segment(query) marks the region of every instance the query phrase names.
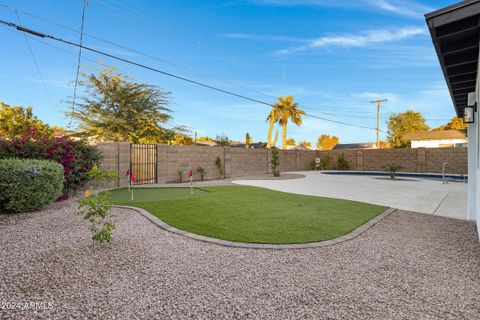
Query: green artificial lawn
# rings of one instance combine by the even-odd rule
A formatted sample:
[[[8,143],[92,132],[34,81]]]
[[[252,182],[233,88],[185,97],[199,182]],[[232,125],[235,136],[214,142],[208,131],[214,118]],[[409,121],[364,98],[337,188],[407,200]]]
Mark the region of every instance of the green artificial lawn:
[[[134,200],[131,200],[131,191],[128,190],[128,188],[117,189],[110,192],[110,196],[111,200],[115,203],[134,204],[132,203],[155,201],[170,200],[185,199],[185,198],[189,199],[198,197],[209,194],[208,191],[196,188],[193,189],[193,194],[192,196],[190,188],[144,188],[134,187],[133,190],[134,196]]]
[[[339,237],[352,231],[384,211],[385,207],[365,203],[343,200],[292,194],[254,187],[244,186],[228,186],[224,187],[208,187],[200,189],[194,189],[194,196],[190,195],[190,188],[175,188],[135,189],[135,201],[129,201],[128,191],[121,189],[112,191],[112,199],[116,205],[131,205],[143,208],[167,223],[180,229],[210,237],[239,242],[280,244],[306,243],[326,240]]]

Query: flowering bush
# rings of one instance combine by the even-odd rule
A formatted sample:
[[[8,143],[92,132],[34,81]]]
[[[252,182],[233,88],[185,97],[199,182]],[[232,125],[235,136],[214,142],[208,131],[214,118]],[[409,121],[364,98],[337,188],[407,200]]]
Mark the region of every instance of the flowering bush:
[[[91,146],[80,140],[76,140],[66,137],[49,138],[38,134],[32,129],[25,133],[21,138],[10,140],[0,140],[0,159],[4,158],[17,158],[40,159],[55,161],[63,166],[64,178],[63,194],[60,198],[60,200],[64,199],[73,194],[89,180],[88,173],[92,168],[94,164],[98,163],[101,159],[101,153],[93,146]]]

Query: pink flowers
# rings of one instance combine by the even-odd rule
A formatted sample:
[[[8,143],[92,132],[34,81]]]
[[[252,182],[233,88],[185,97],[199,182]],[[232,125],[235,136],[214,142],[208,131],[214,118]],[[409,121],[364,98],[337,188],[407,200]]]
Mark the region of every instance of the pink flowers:
[[[64,136],[53,138],[40,134],[34,129],[28,129],[20,138],[11,140],[0,140],[0,157],[9,157],[50,160],[61,164],[64,169],[64,178],[65,178],[63,194],[58,200],[63,200],[67,198],[88,181],[88,173],[94,164],[100,161],[101,155],[99,151],[94,147],[89,145],[82,141],[74,140]]]

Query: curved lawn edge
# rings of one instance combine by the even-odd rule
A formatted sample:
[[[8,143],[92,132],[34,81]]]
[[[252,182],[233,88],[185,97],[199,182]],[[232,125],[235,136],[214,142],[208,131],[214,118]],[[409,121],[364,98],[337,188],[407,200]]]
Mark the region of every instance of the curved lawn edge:
[[[115,208],[128,209],[136,211],[159,227],[167,231],[193,239],[209,243],[230,247],[257,249],[272,249],[276,250],[289,249],[304,249],[329,246],[335,244],[344,242],[355,238],[367,230],[398,209],[393,208],[389,208],[384,211],[367,222],[361,225],[352,231],[340,237],[324,241],[296,244],[264,244],[252,243],[238,242],[203,236],[173,227],[146,210],[142,208],[132,206],[112,205]]]

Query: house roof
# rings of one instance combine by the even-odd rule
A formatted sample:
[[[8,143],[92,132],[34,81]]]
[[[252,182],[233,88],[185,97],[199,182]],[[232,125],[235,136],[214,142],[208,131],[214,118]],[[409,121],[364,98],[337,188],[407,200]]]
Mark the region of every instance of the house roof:
[[[476,86],[479,46],[480,19],[480,0],[468,0],[425,15],[426,19],[435,48],[450,94],[452,100],[456,110],[457,116],[463,117],[464,113],[464,109],[467,104],[468,92],[475,92]]]
[[[250,143],[250,148],[266,148],[267,144],[268,143],[262,142],[256,142],[254,143]],[[235,147],[246,148],[246,144],[242,143],[238,143],[240,144],[232,144],[231,147]]]
[[[371,142],[366,142],[368,143],[363,143],[343,144],[338,144],[332,149],[335,150],[343,150],[362,149],[377,149],[377,147],[375,143]]]
[[[298,145],[300,146],[291,146],[290,149],[288,145],[287,148],[289,150],[311,150],[313,149],[303,145]]]
[[[407,133],[404,137],[405,140],[439,140],[462,139],[467,139],[466,130],[445,130],[443,131],[435,131],[415,132]]]

